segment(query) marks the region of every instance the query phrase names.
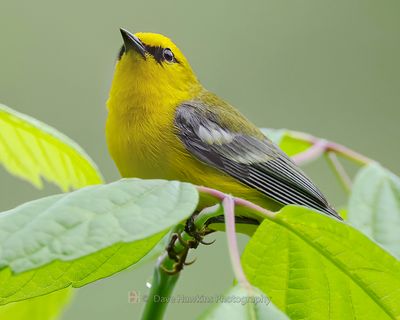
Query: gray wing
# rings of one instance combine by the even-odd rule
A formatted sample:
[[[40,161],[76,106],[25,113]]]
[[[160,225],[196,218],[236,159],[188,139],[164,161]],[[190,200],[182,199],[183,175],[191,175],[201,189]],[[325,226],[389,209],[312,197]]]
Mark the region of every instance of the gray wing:
[[[214,113],[208,108],[200,108],[201,102],[187,102],[178,107],[175,117],[175,124],[178,134],[186,149],[201,161],[222,171],[238,180],[244,184],[256,189],[278,202],[284,204],[297,204],[312,208],[341,220],[343,220],[328,203],[324,196],[318,189],[292,161],[273,143],[268,138],[240,133],[244,130],[231,129],[220,124],[218,114]],[[236,120],[232,118],[232,124]],[[224,116],[229,116],[229,113]]]

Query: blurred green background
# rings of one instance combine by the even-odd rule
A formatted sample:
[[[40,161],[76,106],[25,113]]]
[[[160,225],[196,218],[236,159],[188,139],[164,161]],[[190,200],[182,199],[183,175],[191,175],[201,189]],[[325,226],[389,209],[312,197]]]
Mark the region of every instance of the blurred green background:
[[[247,1],[97,1],[22,1],[0,0],[0,102],[37,118],[57,128],[82,145],[97,163],[108,181],[118,180],[118,173],[108,153],[104,138],[105,106],[117,52],[122,43],[118,29],[121,25],[133,32],[149,31],[162,33],[172,38],[187,56],[204,85],[232,103],[259,126],[301,130],[342,143],[380,162],[396,173],[400,173],[398,145],[400,134],[398,125],[400,113],[400,1],[359,1],[285,1],[281,0]],[[128,304],[128,291],[135,290],[146,293],[146,283],[153,271],[150,264],[133,271],[128,271],[80,289],[64,316],[63,320],[82,319],[137,319],[143,304]],[[199,261],[184,271],[175,294],[193,295],[222,293],[233,281],[224,236],[220,234],[215,245],[195,251]],[[0,209],[5,210],[25,201],[59,191],[51,185],[40,191],[0,170],[1,200]],[[345,197],[328,166],[321,161],[304,168],[337,206],[342,206]],[[185,319],[196,316],[206,305],[175,304],[169,307],[169,319]]]

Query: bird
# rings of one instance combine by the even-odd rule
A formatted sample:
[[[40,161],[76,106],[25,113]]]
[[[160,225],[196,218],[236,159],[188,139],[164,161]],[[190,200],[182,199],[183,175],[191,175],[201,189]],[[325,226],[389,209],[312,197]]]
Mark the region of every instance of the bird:
[[[181,50],[166,36],[154,33],[139,32],[134,34],[121,28],[123,43],[116,62],[107,105],[106,138],[109,151],[122,177],[134,177],[144,179],[157,179],[176,180],[216,189],[234,196],[243,198],[271,211],[278,211],[283,207],[290,204],[303,206],[338,220],[343,220],[320,190],[292,160],[256,126],[230,104],[208,90],[201,84]]]

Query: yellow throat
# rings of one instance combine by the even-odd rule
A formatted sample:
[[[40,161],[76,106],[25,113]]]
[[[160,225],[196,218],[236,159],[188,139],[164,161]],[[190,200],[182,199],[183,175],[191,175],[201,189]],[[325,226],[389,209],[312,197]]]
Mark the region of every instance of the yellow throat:
[[[158,158],[171,153],[164,149],[171,143],[178,145],[176,138],[172,131],[175,110],[180,103],[196,96],[203,90],[184,55],[172,41],[163,35],[150,33],[138,33],[134,35],[121,29],[125,44],[122,48],[117,62],[107,105],[109,114],[108,115],[106,130],[107,141],[111,155],[116,163],[122,176],[126,177],[155,178],[167,178],[164,167],[168,165],[168,158],[163,161],[154,161]],[[159,163],[158,167],[154,167],[155,162]],[[173,61],[170,61],[171,57],[170,52],[173,56]]]

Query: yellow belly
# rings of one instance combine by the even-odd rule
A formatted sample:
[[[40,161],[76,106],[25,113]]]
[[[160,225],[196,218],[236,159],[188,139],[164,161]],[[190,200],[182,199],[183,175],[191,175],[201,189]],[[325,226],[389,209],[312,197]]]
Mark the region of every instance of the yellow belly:
[[[164,117],[156,126],[153,122],[142,121],[128,122],[110,113],[107,120],[106,132],[108,147],[122,177],[135,177],[145,179],[157,179],[178,180],[212,188],[243,198],[271,210],[277,210],[282,206],[258,191],[243,184],[221,171],[201,162],[195,158],[187,151],[182,143],[172,130],[173,126],[173,118]]]

